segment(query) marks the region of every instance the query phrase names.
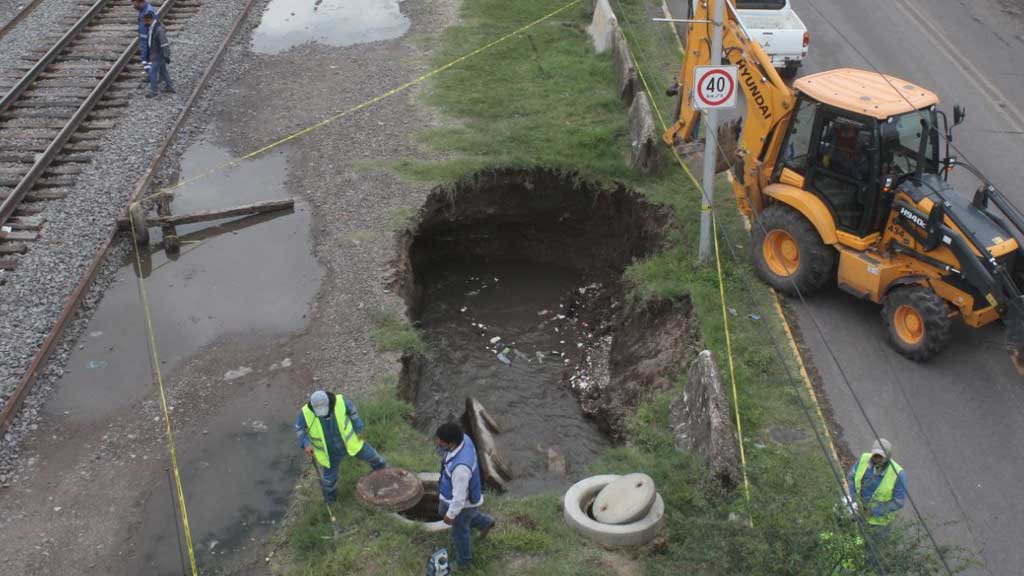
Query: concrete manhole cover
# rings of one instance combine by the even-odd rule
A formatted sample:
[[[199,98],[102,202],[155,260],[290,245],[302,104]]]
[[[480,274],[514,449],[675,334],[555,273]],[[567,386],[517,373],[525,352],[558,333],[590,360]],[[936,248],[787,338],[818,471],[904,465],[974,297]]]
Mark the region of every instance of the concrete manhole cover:
[[[603,524],[626,524],[634,522],[642,518],[647,514],[654,502],[656,493],[654,480],[644,473],[634,473],[620,477],[604,487],[595,499],[592,509],[594,519]]]
[[[423,485],[419,478],[414,474],[399,468],[385,468],[373,472],[361,478],[358,482],[356,488],[357,496],[365,503],[380,509],[395,512],[405,511],[416,506],[423,497]]]

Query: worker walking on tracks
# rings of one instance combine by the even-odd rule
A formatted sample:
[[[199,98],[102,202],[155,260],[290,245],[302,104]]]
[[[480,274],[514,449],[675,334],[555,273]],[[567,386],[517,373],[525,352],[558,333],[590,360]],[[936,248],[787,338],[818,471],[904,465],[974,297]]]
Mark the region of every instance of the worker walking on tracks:
[[[361,437],[364,424],[355,405],[342,395],[318,390],[311,395],[309,402],[302,407],[295,422],[295,428],[300,447],[313,458],[314,464],[318,469],[324,498],[329,503],[336,501],[339,469],[341,460],[347,455],[368,462],[374,471],[387,466],[386,462],[369,443]]]
[[[167,66],[170,62],[170,48],[165,26],[158,21],[153,13],[146,13],[143,18],[147,28],[147,41],[149,60],[149,91],[146,97],[153,97],[157,95],[158,88],[161,81],[165,84],[164,91],[170,93],[175,93]]]
[[[144,19],[147,14],[152,14],[156,19],[157,11],[147,0],[132,0],[133,7],[138,11],[137,24],[139,39],[140,54],[143,68],[148,77],[150,66],[150,61],[148,43],[148,28]]]
[[[862,454],[856,464],[851,468],[848,479],[850,493],[854,500],[854,507],[865,519],[869,526],[877,527],[879,533],[887,533],[887,527],[895,517],[897,511],[904,507],[907,496],[906,487],[906,473],[892,458],[892,445],[887,439],[880,438],[873,444],[871,452]]]
[[[469,568],[472,558],[471,529],[478,528],[481,541],[497,523],[491,516],[478,511],[483,502],[481,474],[475,444],[456,422],[447,422],[436,430],[436,442],[441,459],[441,470],[439,486],[440,498],[439,510],[445,524],[451,526],[451,536],[456,553],[457,565],[461,568]]]

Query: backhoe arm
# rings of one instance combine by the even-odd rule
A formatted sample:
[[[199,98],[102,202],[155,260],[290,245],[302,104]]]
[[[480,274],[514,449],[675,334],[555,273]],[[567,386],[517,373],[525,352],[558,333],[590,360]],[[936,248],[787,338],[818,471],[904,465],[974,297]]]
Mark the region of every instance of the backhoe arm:
[[[739,163],[735,172],[734,191],[741,209],[745,214],[754,215],[760,212],[764,204],[761,191],[767,183],[777,158],[786,126],[795,102],[795,94],[781,79],[761,45],[747,36],[731,5],[727,5],[726,15],[723,29],[723,50],[726,61],[738,67],[738,82],[744,93],[746,108],[738,150]],[[688,25],[685,52],[679,75],[679,106],[677,120],[663,135],[665,142],[672,146],[695,139],[700,111],[693,107],[694,73],[696,67],[720,63],[710,53],[712,27],[710,23],[693,22]],[[726,0],[700,0],[694,12],[694,20],[710,20],[713,9],[713,2]]]

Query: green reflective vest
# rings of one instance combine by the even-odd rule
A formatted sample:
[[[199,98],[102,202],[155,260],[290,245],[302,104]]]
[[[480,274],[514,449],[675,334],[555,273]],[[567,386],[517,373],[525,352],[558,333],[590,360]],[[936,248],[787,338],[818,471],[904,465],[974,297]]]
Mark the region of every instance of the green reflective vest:
[[[893,492],[898,476],[902,469],[894,460],[890,460],[884,476],[867,504],[861,501],[861,485],[863,477],[870,466],[871,453],[866,453],[861,455],[855,474],[855,484],[856,498],[862,508],[871,509],[881,504],[887,503],[893,500]],[[870,516],[867,520],[868,524],[883,526],[889,524],[895,517],[895,510],[880,516]]]
[[[306,423],[308,436],[313,447],[316,460],[322,468],[330,468],[330,459],[322,425],[319,419],[307,403],[303,406],[302,411]],[[344,399],[341,394],[337,394],[335,398],[334,414],[348,455],[354,457],[364,445],[364,441],[356,435],[351,421],[348,417]]]

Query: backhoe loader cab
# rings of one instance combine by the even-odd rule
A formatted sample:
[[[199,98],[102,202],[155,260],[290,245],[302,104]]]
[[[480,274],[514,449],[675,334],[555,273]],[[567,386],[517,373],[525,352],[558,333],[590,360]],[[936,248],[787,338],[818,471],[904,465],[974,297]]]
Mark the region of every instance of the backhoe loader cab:
[[[947,138],[952,137],[945,114],[938,110],[936,94],[899,78],[864,70],[838,69],[807,76],[787,87],[760,46],[747,37],[731,9],[724,24],[723,57],[737,67],[746,107],[730,179],[740,210],[753,219],[751,248],[754,267],[761,278],[780,292],[806,295],[833,283],[852,295],[879,303],[892,346],[905,356],[921,362],[937,353],[947,342],[955,316],[976,328],[1000,319],[1007,325],[1007,345],[1020,372],[1019,352],[1024,346],[1024,299],[1019,288],[1023,267],[1024,216],[997,189],[985,182],[971,199],[955,190],[947,178],[956,161],[941,155],[940,119]],[[695,138],[700,114],[692,105],[694,67],[712,63],[707,26],[688,25],[685,58],[678,75],[678,119],[663,137],[671,145]],[[694,19],[706,20],[714,0],[699,1]],[[963,108],[954,108],[953,125],[964,120]],[[963,168],[980,177],[971,166]]]

